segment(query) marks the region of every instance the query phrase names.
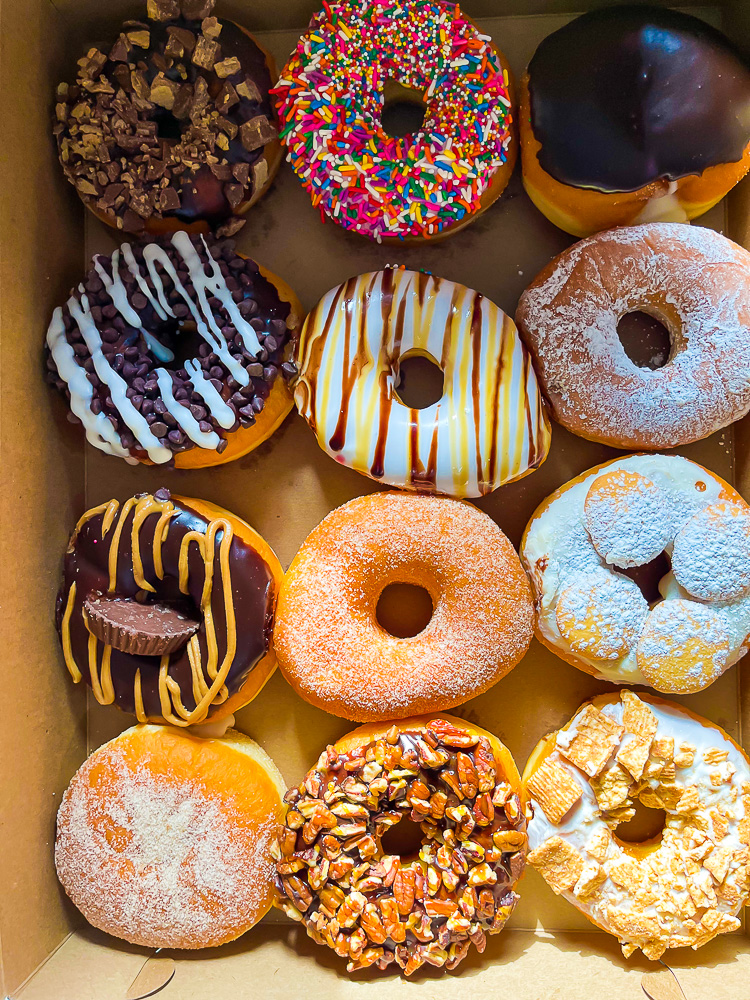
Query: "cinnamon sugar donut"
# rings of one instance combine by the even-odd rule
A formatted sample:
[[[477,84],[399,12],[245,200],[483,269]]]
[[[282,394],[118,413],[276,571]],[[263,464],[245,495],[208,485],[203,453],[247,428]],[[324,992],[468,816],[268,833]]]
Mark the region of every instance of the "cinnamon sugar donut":
[[[264,916],[272,904],[274,870],[270,851],[283,817],[284,781],[271,759],[252,739],[231,730],[221,739],[201,739],[168,727],[140,725],[126,731],[93,753],[77,772],[63,796],[57,819],[55,862],[58,876],[69,897],[93,926],[142,947],[192,949],[218,945],[236,939]]]
[[[361,722],[398,718],[453,707],[487,690],[519,662],[531,641],[533,611],[529,586],[515,550],[498,526],[486,515],[468,503],[439,497],[385,492],[354,499],[330,513],[309,535],[292,562],[280,592],[274,637],[277,659],[287,679],[305,700],[331,713]],[[385,631],[376,620],[376,606],[385,587],[394,583],[412,584],[428,590],[434,609],[428,625],[414,637],[397,638]]]
[[[600,678],[620,683],[647,684],[662,692],[685,694],[703,690],[746,653],[750,634],[750,507],[732,487],[704,468],[679,456],[641,454],[619,459],[587,471],[552,494],[534,513],[522,540],[521,555],[537,598],[537,637],[561,658]],[[661,600],[649,604],[632,575],[664,553],[667,559],[658,584]]]
[[[680,224],[655,223],[605,232],[581,241],[554,259],[521,296],[515,322],[534,357],[537,374],[557,421],[579,436],[621,448],[653,449],[677,447],[703,438],[744,416],[750,408],[750,253],[714,231]],[[672,345],[668,363],[655,370],[638,367],[626,354],[616,329],[623,315],[642,311],[661,321],[670,333]]]

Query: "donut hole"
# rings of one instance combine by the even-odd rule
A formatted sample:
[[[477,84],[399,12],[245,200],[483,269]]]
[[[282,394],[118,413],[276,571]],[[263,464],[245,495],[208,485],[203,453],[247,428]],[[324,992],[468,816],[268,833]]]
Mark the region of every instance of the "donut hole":
[[[646,601],[651,605],[661,599],[661,594],[659,588],[659,583],[670,570],[670,561],[666,553],[662,552],[657,557],[642,565],[625,568],[618,568],[618,572],[632,580],[636,583]]]
[[[394,80],[388,80],[384,86],[383,97],[383,105],[381,113],[381,127],[386,134],[394,138],[400,138],[418,132],[423,126],[426,115],[426,106],[420,92],[406,87]]]
[[[615,834],[617,839],[626,844],[639,844],[660,839],[665,827],[667,815],[663,809],[652,808],[645,805],[636,799],[634,805],[635,813],[633,817],[627,821],[621,823],[616,827]]]
[[[665,366],[669,360],[672,349],[672,340],[669,330],[658,318],[642,311],[633,311],[622,316],[617,325],[617,332],[626,355],[637,367],[651,370],[655,370]]]
[[[399,638],[411,638],[422,632],[428,625],[433,615],[434,607],[430,593],[421,586],[405,583],[393,583],[386,586],[381,593],[376,606],[376,619],[381,627],[392,636]]]
[[[179,121],[169,110],[157,108],[153,118],[157,125],[157,136],[161,139],[177,142],[180,138],[184,124]]]
[[[394,391],[401,403],[412,409],[424,409],[438,402],[444,394],[444,373],[435,359],[415,352],[406,352],[398,361]]]
[[[184,366],[185,362],[199,357],[199,348],[206,342],[198,331],[196,324],[191,320],[183,322],[180,326],[175,325],[167,335],[160,334],[158,338],[173,353],[174,359],[168,364],[172,370],[178,370]]]
[[[381,848],[384,854],[399,856],[403,864],[418,860],[420,849],[424,840],[424,834],[420,825],[407,818],[402,818],[399,822],[387,829],[381,839]]]

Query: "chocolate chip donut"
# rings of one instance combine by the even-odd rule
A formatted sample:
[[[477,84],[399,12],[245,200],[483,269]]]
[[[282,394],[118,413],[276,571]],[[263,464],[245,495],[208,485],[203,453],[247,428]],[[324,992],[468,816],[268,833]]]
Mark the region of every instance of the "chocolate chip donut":
[[[137,716],[139,722],[166,722],[181,728],[225,719],[256,696],[275,669],[272,636],[276,599],[283,572],[275,554],[261,536],[241,519],[205,501],[173,496],[166,490],[131,497],[122,504],[115,499],[84,512],[73,533],[64,559],[63,579],[56,606],[56,623],[67,668],[74,682],[86,681],[99,704],[112,704]]]
[[[96,255],[88,274],[64,305],[55,310],[47,334],[47,379],[68,397],[73,421],[83,423],[89,443],[103,451],[128,460],[195,468],[225,463],[246,454],[271,435],[292,408],[292,397],[285,380],[297,370],[287,357],[301,308],[294,294],[283,281],[254,262],[236,254],[228,240],[209,248],[204,238],[180,232],[142,246],[125,244],[107,258]]]
[[[271,55],[240,25],[210,16],[216,0],[148,0],[146,21],[126,21],[113,45],[100,49],[92,46],[78,62],[77,82],[58,86],[54,132],[64,173],[83,201],[104,222],[126,232],[158,233],[191,226],[197,231],[231,235],[244,225],[243,213],[267,190],[280,164],[281,152],[269,90],[277,75]]]

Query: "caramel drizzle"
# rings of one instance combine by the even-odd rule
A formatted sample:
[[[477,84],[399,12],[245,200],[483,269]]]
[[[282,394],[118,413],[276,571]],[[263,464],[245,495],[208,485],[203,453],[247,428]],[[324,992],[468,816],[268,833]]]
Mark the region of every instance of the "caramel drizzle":
[[[184,595],[189,593],[189,551],[191,543],[197,545],[204,564],[204,580],[200,604],[204,622],[208,659],[203,665],[198,635],[191,636],[188,646],[188,657],[191,669],[193,698],[197,705],[191,711],[185,707],[179,683],[169,675],[169,654],[161,656],[158,688],[162,717],[170,724],[183,727],[197,724],[205,720],[212,705],[224,703],[229,696],[226,681],[236,653],[236,622],[229,560],[234,532],[228,520],[219,518],[210,522],[205,533],[190,531],[182,538],[178,562],[179,589]],[[160,501],[151,495],[129,498],[122,506],[115,500],[86,512],[78,522],[70,545],[86,522],[99,514],[103,514],[102,539],[113,529],[108,556],[109,591],[113,593],[116,587],[121,538],[127,516],[133,511],[131,531],[132,568],[136,584],[144,590],[155,592],[155,588],[144,578],[141,550],[141,530],[148,517],[158,514],[153,540],[153,562],[157,577],[162,580],[164,573],[162,551],[175,510],[171,501]],[[110,704],[116,699],[111,674],[111,646],[104,644],[100,664],[98,656],[98,639],[90,632],[88,643],[88,668],[93,693],[99,704]],[[226,652],[220,664],[215,624],[211,605],[216,537],[220,531],[222,535],[219,545],[219,564],[226,623]],[[67,668],[74,682],[79,683],[83,676],[73,656],[70,634],[70,623],[76,595],[75,580],[70,588],[61,627],[63,651]],[[143,699],[141,671],[139,667],[134,678],[134,697],[135,713],[139,722],[148,722]]]

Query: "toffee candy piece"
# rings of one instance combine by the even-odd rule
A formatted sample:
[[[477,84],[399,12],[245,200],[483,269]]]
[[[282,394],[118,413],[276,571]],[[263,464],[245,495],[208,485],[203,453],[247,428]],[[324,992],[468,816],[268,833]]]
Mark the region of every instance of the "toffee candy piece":
[[[750,507],[730,485],[696,463],[675,455],[632,455],[592,468],[556,491],[534,512],[521,541],[521,556],[537,599],[536,637],[561,658],[596,677],[616,683],[646,684],[663,693],[688,694],[705,689],[746,653],[750,634]],[[633,577],[653,566],[659,572],[654,602],[648,602]],[[662,556],[663,568],[655,561]]]
[[[299,786],[287,792],[288,811],[274,856],[278,858],[276,883],[280,906],[292,918],[305,924],[309,936],[348,958],[347,972],[374,966],[382,970],[394,964],[408,976],[425,964],[454,970],[467,955],[472,943],[483,952],[487,936],[501,932],[519,897],[515,890],[525,866],[527,813],[516,766],[508,749],[491,733],[453,716],[428,715],[356,729],[325,750]],[[421,824],[422,837],[417,860],[386,853],[381,839],[388,829],[407,817]]]
[[[565,726],[541,740],[531,755],[523,776],[524,788],[534,812],[528,826],[529,863],[538,869],[554,893],[562,895],[592,922],[618,939],[627,958],[639,948],[650,960],[658,960],[668,948],[700,947],[717,935],[740,929],[739,914],[750,893],[748,850],[750,841],[750,762],[744,751],[719,727],[676,704],[625,690],[597,697],[582,706]],[[666,813],[663,831],[646,831],[638,838],[618,838],[618,825],[633,819],[636,803]]]
[[[272,904],[274,868],[270,852],[283,816],[284,781],[272,760],[252,739],[230,729],[223,738],[202,739],[167,727],[140,725],[126,731],[94,752],[76,773],[63,796],[57,819],[54,866],[66,893],[90,923],[105,932],[147,948],[195,949],[223,944],[246,932],[264,916]]]
[[[122,504],[116,499],[87,511],[76,525],[65,556],[62,585],[57,600],[56,621],[67,669],[76,683],[85,678],[100,704],[111,704],[136,715],[140,722],[167,722],[181,728],[225,719],[259,693],[276,666],[272,642],[276,600],[283,573],[276,556],[259,534],[234,515],[205,501],[171,496],[165,489],[153,494],[137,495]]]
[[[123,652],[149,656],[160,656],[171,653],[182,647],[199,628],[200,622],[187,617],[174,607],[159,603],[141,603],[136,599],[91,595],[83,602],[88,630],[101,641]]]
[[[88,274],[64,305],[55,309],[47,333],[47,378],[69,401],[72,420],[83,424],[89,444],[132,463],[173,464],[180,468],[197,468],[229,462],[253,450],[276,430],[293,406],[287,379],[297,371],[289,359],[292,337],[302,310],[294,294],[282,279],[235,252],[230,240],[208,245],[203,237],[180,232],[142,245],[124,244],[109,257],[95,256]],[[185,355],[184,339],[193,337],[199,341],[195,357],[175,361]]]
[[[537,207],[557,226],[579,237],[611,227],[653,221],[687,221],[708,211],[743,177],[750,167],[750,65],[726,37],[701,20],[680,12],[649,5],[626,5],[586,13],[542,40],[521,82],[520,122],[524,186]]]
[[[282,159],[274,108],[268,91],[278,74],[272,57],[242,26],[209,15],[215,0],[200,3],[184,0],[166,4],[149,1],[145,22],[127,21],[112,47],[92,48],[79,60],[76,82],[58,86],[54,130],[64,173],[85,204],[105,223],[127,232],[156,234],[181,229],[231,235],[244,225],[244,215],[268,188]]]

